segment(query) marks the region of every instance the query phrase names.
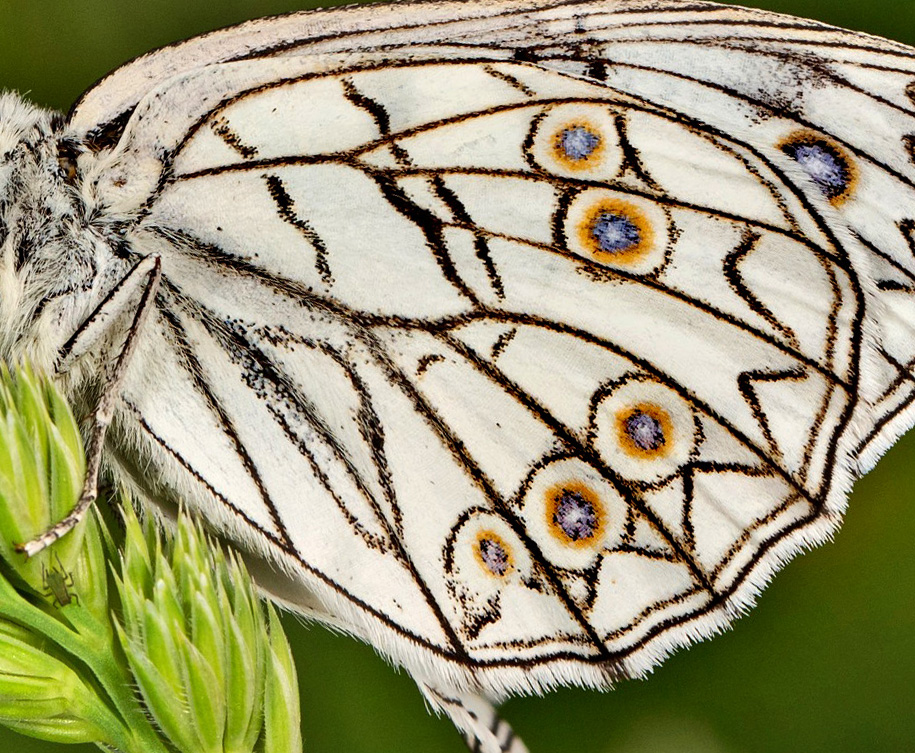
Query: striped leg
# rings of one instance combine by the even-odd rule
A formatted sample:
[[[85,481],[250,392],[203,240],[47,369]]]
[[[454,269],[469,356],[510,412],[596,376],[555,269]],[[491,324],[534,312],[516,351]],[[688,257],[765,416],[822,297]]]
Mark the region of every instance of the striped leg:
[[[474,753],[528,753],[528,749],[520,738],[516,736],[510,725],[500,717],[491,702],[477,694],[440,690],[420,682],[420,688],[427,700],[436,712],[445,712],[455,725],[463,734],[469,749]]]
[[[123,342],[106,379],[98,404],[94,408],[86,446],[86,473],[80,498],[71,512],[43,533],[31,541],[15,545],[16,550],[31,557],[48,547],[78,525],[96,499],[98,492],[98,480],[106,433],[119,400],[122,381],[137,345],[138,334],[153,311],[161,274],[161,264],[158,256],[147,256],[134,266],[132,270],[115,288],[64,347],[57,368],[59,373],[69,368],[76,359],[101,343],[116,327],[122,327]]]

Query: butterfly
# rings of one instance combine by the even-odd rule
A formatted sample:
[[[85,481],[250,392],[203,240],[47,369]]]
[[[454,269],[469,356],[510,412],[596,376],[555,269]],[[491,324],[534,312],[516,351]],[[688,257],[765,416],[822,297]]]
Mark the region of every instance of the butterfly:
[[[136,310],[157,253],[164,275],[118,394],[120,411],[108,440],[112,466],[151,502],[189,494],[224,531],[270,559],[272,545],[315,577],[374,577],[331,595],[282,591],[277,595],[367,639],[409,669],[483,746],[506,747],[507,726],[487,736],[488,712],[466,689],[483,682],[491,694],[560,682],[602,683],[648,668],[669,645],[718,628],[788,548],[831,530],[849,479],[848,456],[873,461],[904,423],[905,381],[886,364],[905,364],[905,322],[866,313],[906,299],[907,217],[873,212],[867,190],[907,175],[910,61],[907,49],[825,32],[807,22],[776,24],[748,51],[754,13],[665,3],[632,5],[612,16],[599,6],[437,6],[340,12],[341,29],[304,61],[288,52],[289,33],[265,22],[252,28],[285,53],[263,65],[239,62],[176,81],[174,64],[216,63],[249,44],[241,30],[178,47],[113,75],[78,103],[56,157],[62,183],[78,190],[89,238],[66,226],[81,253],[67,258],[63,288],[23,297],[40,304],[44,327],[9,344],[52,360],[66,344],[76,389],[98,369],[106,322]],[[405,631],[410,606],[393,591],[397,580],[359,562],[361,547],[389,566],[404,564],[452,645],[491,656],[413,653],[422,631]],[[287,514],[258,517],[288,478],[317,480],[343,520],[322,520],[307,547]],[[48,286],[40,255],[19,242],[18,274]],[[391,24],[408,27],[380,43],[342,31]],[[251,459],[265,438],[241,433],[263,421],[269,415],[271,458]],[[658,41],[605,44],[635,26]],[[628,617],[634,581],[656,592]],[[829,62],[843,41],[867,61]],[[618,621],[615,631],[592,635],[597,618]],[[414,247],[427,252],[399,265],[397,254]],[[676,76],[653,68],[658,48]],[[758,507],[741,512],[723,503],[738,498]],[[283,240],[266,243],[261,216]],[[857,115],[842,126],[832,116],[851,108]],[[800,39],[776,55],[786,30]],[[874,138],[885,115],[891,137]],[[266,141],[256,140],[263,121],[272,123]],[[91,318],[91,295],[107,303]],[[746,350],[749,364],[727,359]]]

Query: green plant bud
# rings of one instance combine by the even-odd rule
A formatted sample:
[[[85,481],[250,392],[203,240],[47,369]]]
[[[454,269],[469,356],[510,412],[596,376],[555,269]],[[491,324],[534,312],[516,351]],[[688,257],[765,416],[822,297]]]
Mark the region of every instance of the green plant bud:
[[[273,607],[269,605],[269,635],[268,668],[265,692],[264,753],[285,753],[289,751],[302,751],[301,729],[299,721],[299,696],[296,672],[290,648],[279,619]]]
[[[0,724],[48,741],[91,742],[127,753],[250,753],[267,749],[292,753],[300,747],[297,689],[286,642],[272,609],[268,619],[237,556],[227,555],[183,514],[179,515],[172,542],[166,545],[152,524],[140,525],[129,502],[124,500],[125,539],[120,555],[95,510],[73,531],[28,561],[14,545],[35,538],[68,514],[81,493],[86,464],[78,428],[63,398],[50,381],[25,368],[13,375],[0,365]],[[121,621],[112,618],[108,585],[109,570],[118,589]]]
[[[100,699],[95,688],[88,684],[67,664],[49,651],[49,646],[27,629],[5,620],[0,620],[0,722],[23,733],[41,737],[46,740],[67,743],[108,741],[102,728],[90,720],[109,722],[112,715]]]
[[[126,511],[125,573],[136,573],[137,578],[117,580],[123,603],[123,620],[119,635],[145,704],[158,725],[178,749],[206,753],[249,753],[262,749],[266,737],[292,743],[292,747],[274,748],[290,753],[300,744],[297,687],[286,640],[274,615],[269,624],[252,588],[250,578],[235,556],[227,556],[182,512],[179,516],[172,544],[164,547],[146,537],[132,512]],[[262,707],[265,698],[278,706],[265,713]],[[269,718],[272,732],[263,727]]]
[[[247,714],[231,714],[227,721],[226,750],[241,751],[251,750],[259,736],[263,719],[263,709],[268,656],[266,651],[251,652],[247,646],[248,636],[265,636],[268,630],[264,612],[251,589],[234,589],[230,592],[223,591],[222,595],[227,604],[222,613],[233,616],[227,625],[227,674],[228,684],[227,697],[240,708],[247,709]],[[245,571],[236,558],[232,557],[228,563],[227,574],[229,582],[237,582],[245,578]],[[298,714],[298,704],[292,709]],[[248,723],[244,724],[246,715]]]
[[[187,719],[188,711],[186,702],[183,696],[176,696],[172,693],[175,683],[161,673],[159,667],[155,666],[141,641],[131,639],[119,625],[117,631],[145,706],[153,715],[157,725],[168,739],[181,751],[189,751],[198,749],[192,723]]]
[[[0,534],[0,556],[16,574],[38,592],[48,591],[47,573],[72,573],[86,528],[80,526],[54,545],[53,552],[46,551],[28,561],[14,550],[15,545],[35,538],[68,514],[78,499],[85,474],[85,457],[77,425],[63,398],[48,378],[37,376],[28,366],[23,366],[13,375],[5,365],[0,368]]]

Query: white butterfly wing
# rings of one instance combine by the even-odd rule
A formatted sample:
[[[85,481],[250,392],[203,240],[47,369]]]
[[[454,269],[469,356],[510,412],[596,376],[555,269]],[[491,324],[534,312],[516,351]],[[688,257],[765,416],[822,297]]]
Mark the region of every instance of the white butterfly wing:
[[[80,163],[94,179],[95,201],[126,227],[124,256],[160,254],[164,276],[156,323],[144,338],[118,423],[117,462],[146,496],[185,496],[214,522],[284,570],[269,585],[287,600],[361,636],[432,685],[500,694],[571,681],[603,686],[615,676],[644,672],[671,648],[721,628],[789,554],[834,530],[859,452],[868,463],[910,422],[910,362],[911,186],[908,48],[769,14],[692,4],[437,5],[306,14],[248,24],[142,57],[86,95],[73,114],[72,127],[97,150]],[[837,129],[831,113],[854,111]]]
[[[913,164],[912,83],[915,69],[910,48],[891,41],[763,11],[705,3],[641,2],[590,4],[520,2],[472,6],[444,3],[422,5],[350,8],[266,19],[209,34],[144,56],[116,72],[85,95],[74,109],[73,124],[80,133],[109,141],[151,86],[172,76],[213,62],[371,49],[380,55],[434,58],[481,55],[501,59],[513,54],[578,75],[597,76],[615,87],[729,131],[747,129],[747,136],[771,150],[781,125],[806,125],[844,144],[868,178],[838,224],[852,224],[856,238],[846,243],[864,278],[876,280],[879,289],[872,310],[899,311],[870,325],[883,331],[882,343],[862,389],[862,399],[874,411],[859,411],[862,441],[856,453],[861,470],[867,470],[912,420],[909,409],[913,396],[904,368],[912,359],[908,292],[913,282],[911,211]]]

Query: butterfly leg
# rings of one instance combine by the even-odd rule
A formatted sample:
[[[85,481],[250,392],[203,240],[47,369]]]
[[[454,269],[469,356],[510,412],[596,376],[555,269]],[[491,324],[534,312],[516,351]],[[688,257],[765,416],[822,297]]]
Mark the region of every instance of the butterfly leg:
[[[120,395],[120,386],[138,340],[138,335],[152,310],[161,275],[161,264],[158,257],[147,257],[136,266],[89,318],[87,322],[65,347],[66,355],[57,370],[61,373],[77,357],[88,350],[90,345],[100,341],[102,332],[107,332],[111,323],[120,319],[119,314],[132,312],[132,318],[126,331],[123,343],[108,377],[100,399],[93,413],[86,450],[87,460],[86,475],[79,500],[70,513],[39,536],[28,542],[16,545],[17,551],[33,556],[52,544],[74,528],[83,519],[98,494],[98,479],[105,437]],[[139,303],[131,303],[139,292]]]
[[[420,690],[436,712],[444,711],[463,735],[468,748],[474,753],[528,753],[528,749],[520,738],[516,736],[510,725],[500,717],[492,703],[481,695],[470,693],[440,690],[424,683],[420,683]]]

